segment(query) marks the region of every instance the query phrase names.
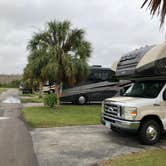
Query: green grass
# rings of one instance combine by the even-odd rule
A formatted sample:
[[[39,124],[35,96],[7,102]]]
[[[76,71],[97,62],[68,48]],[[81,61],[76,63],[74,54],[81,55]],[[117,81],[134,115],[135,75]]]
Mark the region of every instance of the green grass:
[[[112,160],[110,160],[103,162],[104,163],[99,166],[165,166],[166,164],[166,149],[160,149],[158,150],[148,151],[136,153],[128,155],[121,156],[116,158]]]
[[[43,98],[35,97],[31,97],[27,98],[21,98],[21,102],[24,103],[42,103],[43,102]]]
[[[20,94],[20,98],[22,103],[42,103],[43,102],[43,98],[39,98],[39,94],[38,93],[35,93],[31,94]]]
[[[102,107],[93,105],[85,106],[79,106],[67,105],[63,105],[58,108],[38,107],[28,107],[23,109],[22,111],[24,120],[26,121],[28,125],[35,128],[40,127],[55,127],[62,126],[81,125],[90,125],[99,124],[100,122],[100,112],[101,108]]]
[[[5,89],[7,88],[0,88],[0,93],[1,93],[7,90]]]
[[[40,94],[37,93],[27,94],[22,94],[22,91],[20,95],[22,97],[36,97]]]

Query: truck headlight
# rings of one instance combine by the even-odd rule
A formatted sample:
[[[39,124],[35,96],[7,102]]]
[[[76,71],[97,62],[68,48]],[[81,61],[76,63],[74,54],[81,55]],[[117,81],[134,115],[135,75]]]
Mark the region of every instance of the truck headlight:
[[[137,115],[137,108],[133,107],[123,107],[122,110],[122,118],[128,120],[135,120],[135,119]]]

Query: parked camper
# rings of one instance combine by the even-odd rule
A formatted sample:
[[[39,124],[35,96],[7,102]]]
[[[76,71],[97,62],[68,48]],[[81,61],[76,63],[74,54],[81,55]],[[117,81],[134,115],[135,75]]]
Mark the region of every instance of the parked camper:
[[[131,131],[135,131],[139,133],[140,138],[141,142],[147,144],[151,145],[156,143],[159,139],[161,134],[166,130],[166,43],[158,45],[148,46],[138,49],[122,57],[117,65],[116,74],[120,79],[128,79],[132,81],[132,85],[124,92],[122,96],[118,97],[108,98],[103,102],[102,111],[102,115],[101,120],[104,125],[110,128],[114,131],[118,130],[116,129]]]
[[[113,71],[109,68],[102,67],[98,65],[97,65],[90,67],[90,73],[87,79],[78,85],[77,85],[72,88],[67,88],[63,89],[61,98],[60,98],[62,102],[70,102],[78,104],[84,104],[88,102],[95,101],[102,101],[107,98],[110,97],[115,96],[118,92],[115,88],[111,88],[113,87],[118,84],[116,83],[118,82],[112,82],[115,76],[115,72]]]

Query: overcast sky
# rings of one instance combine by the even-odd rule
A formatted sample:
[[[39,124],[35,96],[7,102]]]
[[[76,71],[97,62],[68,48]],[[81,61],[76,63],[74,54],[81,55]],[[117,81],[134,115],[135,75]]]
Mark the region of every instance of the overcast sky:
[[[71,21],[74,27],[83,28],[86,32],[86,38],[92,43],[93,49],[92,57],[89,61],[90,65],[99,64],[104,66],[111,67],[112,63],[125,53],[141,46],[163,42],[165,39],[165,30],[159,30],[159,22],[157,18],[151,19],[151,17],[146,9],[140,9],[143,0],[66,0],[0,0],[0,66],[0,73],[21,73],[27,62],[27,57],[28,53],[26,49],[27,42],[31,37],[33,33],[38,31],[38,29],[42,29],[48,21],[56,19],[61,21],[66,19]]]

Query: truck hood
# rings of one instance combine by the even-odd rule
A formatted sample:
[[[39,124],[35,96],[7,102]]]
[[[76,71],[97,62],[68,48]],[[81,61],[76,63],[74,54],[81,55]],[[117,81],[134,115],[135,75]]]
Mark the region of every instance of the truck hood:
[[[128,97],[122,96],[124,97],[115,97],[106,99],[106,101],[110,101],[119,105],[123,106],[138,107],[148,106],[151,105],[155,103],[156,99],[143,98],[133,97]]]

